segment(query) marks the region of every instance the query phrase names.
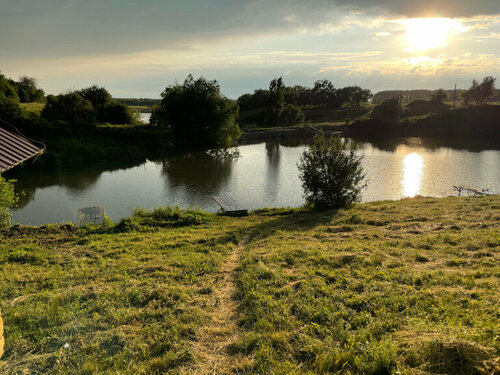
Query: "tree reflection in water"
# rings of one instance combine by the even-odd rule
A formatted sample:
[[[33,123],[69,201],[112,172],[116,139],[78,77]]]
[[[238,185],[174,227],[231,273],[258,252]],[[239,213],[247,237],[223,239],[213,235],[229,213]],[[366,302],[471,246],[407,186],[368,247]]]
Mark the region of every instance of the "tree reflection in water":
[[[280,189],[280,144],[277,142],[266,142],[265,146],[267,158],[267,172],[264,187],[265,192],[268,199],[273,202],[276,200]]]
[[[162,168],[162,173],[165,178],[168,189],[170,191],[182,188],[187,196],[191,195],[198,198],[198,194],[210,195],[214,195],[221,192],[221,187],[228,181],[231,176],[232,168],[236,160],[234,157],[222,157],[211,155],[205,152],[198,152],[175,156],[169,158],[161,162]]]

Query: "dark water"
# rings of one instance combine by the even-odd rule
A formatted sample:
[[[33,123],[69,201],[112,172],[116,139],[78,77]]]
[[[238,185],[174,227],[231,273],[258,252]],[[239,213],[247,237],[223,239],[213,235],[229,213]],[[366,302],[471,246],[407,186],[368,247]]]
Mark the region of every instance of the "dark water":
[[[130,215],[134,207],[153,208],[160,205],[173,205],[198,207],[214,213],[219,207],[211,200],[212,195],[229,194],[244,207],[251,209],[265,207],[298,206],[303,204],[301,183],[298,177],[297,163],[306,146],[303,142],[293,143],[264,142],[239,147],[240,157],[233,160],[220,160],[203,153],[167,157],[161,160],[123,166],[117,169],[26,175],[20,177],[15,189],[26,192],[20,203],[20,207],[13,215],[15,222],[34,225],[66,221],[75,221],[77,208],[103,205],[108,215],[114,220]],[[358,152],[364,155],[363,163],[367,174],[367,185],[363,197],[364,201],[383,200],[394,200],[419,194],[438,197],[453,194],[452,184],[463,184],[500,192],[500,145],[475,144],[469,141],[451,144],[416,138],[409,138],[377,142],[358,142]]]

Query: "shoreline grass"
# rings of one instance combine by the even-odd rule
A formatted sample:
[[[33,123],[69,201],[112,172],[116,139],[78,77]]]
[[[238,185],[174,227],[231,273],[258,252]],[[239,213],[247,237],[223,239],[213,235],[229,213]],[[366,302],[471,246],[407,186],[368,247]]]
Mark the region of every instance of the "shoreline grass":
[[[500,288],[500,197],[462,198],[422,198],[368,203],[337,211],[314,211],[307,209],[262,209],[242,218],[229,218],[201,212],[171,209],[139,210],[134,217],[102,227],[75,228],[71,225],[18,226],[0,232],[0,305],[5,326],[6,351],[0,362],[0,373],[105,374],[136,374],[189,373],[203,365],[197,346],[199,331],[208,332],[219,303],[214,292],[221,284],[225,263],[237,246],[241,255],[235,271],[234,318],[239,333],[222,352],[235,367],[223,369],[227,373],[262,374],[393,374],[489,374],[499,371],[500,351]]]

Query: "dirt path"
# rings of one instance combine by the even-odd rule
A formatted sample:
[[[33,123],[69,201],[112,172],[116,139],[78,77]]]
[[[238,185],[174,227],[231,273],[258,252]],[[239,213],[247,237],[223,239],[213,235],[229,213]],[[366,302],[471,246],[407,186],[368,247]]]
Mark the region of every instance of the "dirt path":
[[[234,342],[239,336],[241,331],[237,324],[237,303],[234,299],[234,295],[236,291],[236,271],[248,239],[244,238],[232,251],[228,256],[221,268],[219,280],[214,289],[214,309],[211,319],[211,323],[202,328],[198,335],[198,339],[195,345],[198,356],[197,365],[188,373],[195,374],[235,374],[245,358],[239,355],[229,355],[227,351],[230,344]]]

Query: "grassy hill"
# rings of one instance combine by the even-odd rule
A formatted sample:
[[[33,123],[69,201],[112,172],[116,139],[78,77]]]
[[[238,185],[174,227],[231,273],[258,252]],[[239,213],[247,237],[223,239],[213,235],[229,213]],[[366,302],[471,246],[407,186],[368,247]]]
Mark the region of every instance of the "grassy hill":
[[[131,218],[99,227],[77,229],[71,225],[51,225],[39,227],[16,227],[0,232],[0,305],[5,324],[6,352],[0,362],[0,373],[103,374],[221,373],[270,374],[492,374],[500,372],[500,288],[500,197],[418,199],[367,203],[348,210],[315,212],[307,209],[258,210],[243,218],[228,218],[196,211],[161,209],[150,212],[140,210]]]

